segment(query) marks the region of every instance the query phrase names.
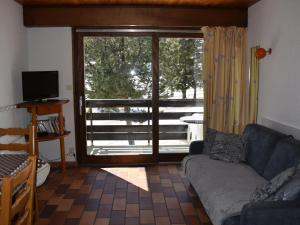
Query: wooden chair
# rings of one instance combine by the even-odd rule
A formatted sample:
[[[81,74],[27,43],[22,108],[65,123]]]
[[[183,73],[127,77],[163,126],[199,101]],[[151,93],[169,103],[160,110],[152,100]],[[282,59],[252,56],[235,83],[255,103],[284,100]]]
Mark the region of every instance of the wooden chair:
[[[38,220],[38,206],[36,190],[36,163],[35,140],[35,130],[34,126],[29,126],[26,128],[0,128],[0,136],[10,135],[17,136],[25,136],[27,141],[26,143],[22,143],[0,144],[0,150],[19,151],[27,151],[30,156],[30,164],[26,168],[25,172],[20,173],[20,178],[6,177],[3,181],[1,204],[7,206],[11,206],[12,208],[8,210],[7,207],[2,207],[1,214],[1,218],[11,219],[15,212],[14,210],[20,210],[24,205],[28,209],[29,217],[29,223],[19,223],[22,224],[32,224],[32,216],[34,212],[35,216],[35,219]],[[11,201],[11,191],[16,187],[16,183],[22,182],[26,181],[26,185],[30,187],[30,193],[28,196],[28,190],[24,195],[24,196],[20,194],[21,201],[15,201],[16,207],[14,204],[10,205]],[[14,206],[18,209],[13,209]],[[11,223],[4,223],[5,225]],[[30,174],[27,173],[31,170]],[[26,198],[29,196],[29,199]],[[14,195],[19,196],[20,195]],[[23,203],[26,202],[26,204]]]
[[[9,135],[24,136],[28,137],[28,142],[24,144],[15,143],[7,144],[0,144],[0,150],[20,151],[26,151],[30,154],[28,155],[36,155],[35,148],[35,130],[34,126],[29,126],[26,128],[0,128],[0,137],[2,136]]]
[[[17,173],[16,176],[8,176],[3,178],[2,183],[1,203],[0,216],[1,225],[9,225],[13,224],[20,225],[33,225],[33,202],[35,182],[36,170],[36,156],[30,156],[27,166]]]

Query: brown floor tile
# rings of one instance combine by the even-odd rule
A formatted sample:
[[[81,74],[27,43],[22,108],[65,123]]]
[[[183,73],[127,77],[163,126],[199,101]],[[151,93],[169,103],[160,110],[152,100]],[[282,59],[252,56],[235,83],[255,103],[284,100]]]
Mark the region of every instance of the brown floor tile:
[[[124,198],[115,198],[113,202],[113,210],[125,210],[126,208],[126,199]]]
[[[103,192],[105,194],[114,194],[115,190],[115,183],[107,183],[104,185]]]
[[[49,225],[53,225],[64,224],[65,220],[66,220],[67,214],[66,212],[55,212],[51,218],[50,223],[49,221]]]
[[[163,191],[165,197],[176,197],[176,194],[173,188],[164,188]]]
[[[170,209],[168,210],[169,214],[169,217],[171,221],[172,224],[185,223],[185,221],[180,209]]]
[[[119,211],[115,210],[117,211],[112,211],[111,216],[110,225],[124,225],[125,223],[125,211]]]
[[[127,190],[125,189],[117,189],[115,192],[114,197],[117,198],[126,198],[127,196]]]
[[[107,205],[103,204],[105,205],[99,205],[97,213],[97,218],[109,218],[111,216],[112,206],[113,205]]]
[[[109,225],[110,219],[111,218],[97,218],[95,221],[94,225]]]
[[[127,187],[128,183],[126,181],[119,179],[121,180],[117,181],[116,186],[117,189],[127,189]]]
[[[162,187],[172,187],[173,186],[171,180],[169,179],[161,179],[161,183]]]
[[[101,169],[86,167],[81,167],[68,169],[66,173],[63,174],[55,170],[51,172],[45,184],[37,189],[38,195],[40,214],[40,220],[36,225],[138,225],[157,225],[161,224],[166,225],[212,225],[201,203],[194,190],[189,184],[187,180],[179,170],[179,166],[173,165],[158,165],[160,166],[136,167],[119,167]]]
[[[49,200],[48,200],[47,204],[50,205],[59,205],[59,202],[63,199],[64,195],[63,194],[59,194],[59,195],[54,194],[54,196],[53,194]]]
[[[139,217],[139,204],[127,204],[126,207],[126,217]]]
[[[107,175],[107,173],[105,172],[99,172],[96,177],[96,180],[105,180],[105,179]]]
[[[126,218],[125,221],[125,225],[140,225],[139,220],[139,218],[137,217],[135,218]]]
[[[95,220],[96,214],[96,212],[92,212],[87,211],[83,212],[83,213],[81,217],[80,222],[79,224],[82,225],[93,225]]]
[[[195,209],[192,203],[180,203],[180,206],[182,211],[185,216],[194,215],[196,215]]]
[[[154,205],[153,203],[154,213],[156,217],[164,217],[168,216],[168,211],[166,205],[167,204],[161,203],[155,203]]]
[[[140,209],[152,209],[153,205],[152,204],[152,199],[147,197],[144,197],[140,198],[139,205],[140,203]]]
[[[85,211],[97,211],[99,204],[99,200],[97,199],[88,199],[85,205]]]
[[[182,183],[174,183],[173,185],[175,192],[182,192],[186,191],[185,185]]]
[[[156,225],[170,225],[170,221],[169,217],[156,217],[155,219]]]
[[[84,180],[74,180],[70,186],[68,187],[71,189],[80,189],[83,184]]]
[[[127,190],[129,191],[127,192],[135,192],[133,193],[138,192],[138,190],[139,190],[137,186],[134,185],[129,183],[128,186]]]
[[[88,185],[82,185],[80,189],[79,193],[86,194],[90,194],[92,187],[92,185],[90,184],[86,184]]]
[[[153,203],[165,203],[165,201],[163,193],[152,193],[152,199]]]
[[[179,201],[179,202],[183,202],[185,203],[190,202],[192,201],[191,197],[186,193],[188,192],[176,192],[176,195]]]
[[[102,189],[92,189],[90,193],[89,198],[94,199],[100,199],[103,191]]]
[[[54,194],[55,190],[49,190],[45,188],[43,189],[38,188],[38,199],[41,200],[49,200],[52,195]]]
[[[113,202],[113,196],[114,198],[113,194],[103,194],[100,201],[100,204],[112,204]]]
[[[128,192],[127,195],[127,203],[132,204],[137,204],[139,202],[139,198],[138,193],[134,192]]]
[[[75,199],[62,199],[59,203],[58,208],[57,206],[56,211],[62,211],[67,212],[65,211],[70,211],[71,208],[73,204],[74,200]]]
[[[202,225],[199,220],[198,217],[194,216],[185,216],[186,224],[189,225]]]
[[[140,223],[143,224],[150,224],[155,222],[154,217],[153,211],[151,210],[140,210]]]
[[[70,218],[80,218],[82,214],[85,207],[84,205],[75,205],[73,204],[69,212],[67,217]]]
[[[150,175],[149,182],[152,183],[160,183],[161,181],[160,180],[160,176],[158,175],[152,175],[151,177]]]
[[[140,198],[145,197],[151,197],[151,192],[143,189],[140,189],[139,192],[139,196]]]
[[[40,216],[38,217],[43,218],[49,218],[55,213],[57,206],[55,205],[46,205],[42,211],[40,212]]]
[[[74,201],[74,204],[85,205],[89,197],[89,195],[83,194],[77,194]]]
[[[80,223],[80,219],[76,218],[67,218],[64,223],[64,225],[79,225]]]
[[[175,197],[166,197],[165,200],[166,200],[166,204],[168,209],[173,209],[180,208],[180,206],[177,198]]]

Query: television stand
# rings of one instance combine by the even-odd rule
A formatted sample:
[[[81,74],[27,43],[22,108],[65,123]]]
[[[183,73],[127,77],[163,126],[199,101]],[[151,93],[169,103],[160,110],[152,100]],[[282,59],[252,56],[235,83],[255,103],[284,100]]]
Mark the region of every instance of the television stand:
[[[54,102],[59,100],[56,99],[40,99],[42,100],[37,100],[37,102]]]
[[[66,171],[65,152],[64,139],[70,132],[64,130],[63,107],[63,105],[69,102],[69,100],[68,99],[60,100],[51,99],[51,101],[41,102],[25,102],[17,104],[17,108],[26,108],[29,113],[31,113],[32,120],[32,124],[35,128],[35,138],[36,136],[35,143],[35,147],[38,157],[39,153],[38,144],[39,142],[55,140],[59,140],[60,142],[61,167],[61,168],[64,173]],[[40,136],[37,135],[37,128],[36,130],[37,122],[37,117],[43,115],[47,115],[50,114],[58,114],[59,126],[59,134],[48,134]]]

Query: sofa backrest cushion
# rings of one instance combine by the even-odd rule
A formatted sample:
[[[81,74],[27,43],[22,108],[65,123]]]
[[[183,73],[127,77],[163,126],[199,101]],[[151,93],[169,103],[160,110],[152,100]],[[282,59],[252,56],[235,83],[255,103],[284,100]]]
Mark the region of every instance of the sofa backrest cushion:
[[[300,160],[300,142],[292,138],[287,138],[278,142],[271,157],[264,170],[263,177],[264,177],[269,180],[276,176],[276,175],[290,167],[297,166]]]
[[[278,141],[288,136],[278,132],[266,127],[256,124],[250,124],[246,126],[243,135],[246,140],[246,150],[247,154],[246,161],[258,174],[263,175],[266,166],[273,152]]]

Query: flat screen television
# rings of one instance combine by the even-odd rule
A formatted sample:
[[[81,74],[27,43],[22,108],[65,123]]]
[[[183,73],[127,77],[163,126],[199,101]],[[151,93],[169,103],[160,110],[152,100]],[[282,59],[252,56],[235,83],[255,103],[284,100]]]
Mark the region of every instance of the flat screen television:
[[[29,72],[22,72],[22,78],[23,100],[26,101],[40,101],[58,97],[59,95],[58,73],[58,71],[35,71]]]

